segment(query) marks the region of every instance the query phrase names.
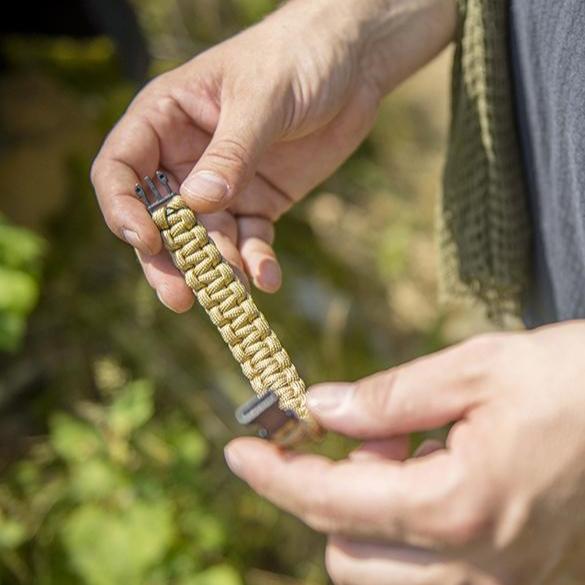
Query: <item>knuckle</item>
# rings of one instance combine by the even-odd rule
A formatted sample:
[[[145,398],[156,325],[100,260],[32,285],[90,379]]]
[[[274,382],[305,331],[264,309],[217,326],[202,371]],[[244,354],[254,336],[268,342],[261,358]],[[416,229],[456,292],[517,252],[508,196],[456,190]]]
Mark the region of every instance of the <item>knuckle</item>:
[[[141,90],[137,94],[133,101],[133,105],[139,104],[156,96],[167,89],[170,85],[172,88],[172,71],[164,72],[156,76],[147,82]]]
[[[234,138],[221,138],[214,144],[206,154],[207,159],[221,167],[235,167],[238,172],[247,177],[251,172],[251,167],[249,151],[245,144],[241,140]]]
[[[494,527],[496,500],[493,494],[493,490],[489,489],[468,470],[467,466],[462,465],[457,469],[452,469],[446,477],[431,491],[425,491],[423,498],[414,504],[421,523],[419,531],[425,541],[435,549],[448,551],[466,549],[491,538]]]
[[[446,522],[442,532],[442,539],[445,545],[452,548],[466,548],[484,540],[488,530],[488,520],[487,515],[477,511],[467,510],[469,511],[460,511],[452,517]]]
[[[117,192],[116,194],[109,198],[109,204],[103,208],[103,213],[105,221],[110,230],[116,233],[121,228],[123,221],[123,210],[120,201],[120,197]]]
[[[491,538],[493,523],[493,517],[488,499],[475,492],[466,497],[463,493],[457,493],[449,499],[449,504],[444,505],[445,514],[437,530],[437,538],[445,547],[459,549],[472,547]]]
[[[498,370],[494,366],[501,360],[509,334],[505,333],[489,333],[474,337],[460,345],[461,355],[460,365],[461,379],[468,385],[472,385],[483,381],[488,376],[490,376]]]
[[[472,356],[481,356],[481,357],[493,355],[497,353],[501,347],[506,334],[498,333],[486,333],[484,334],[478,335],[464,342],[462,347],[466,352]]]
[[[390,370],[367,378],[362,382],[358,388],[358,395],[363,406],[366,411],[376,417],[385,417],[389,415],[393,406],[391,398],[392,390],[396,383],[398,376],[397,370]]]

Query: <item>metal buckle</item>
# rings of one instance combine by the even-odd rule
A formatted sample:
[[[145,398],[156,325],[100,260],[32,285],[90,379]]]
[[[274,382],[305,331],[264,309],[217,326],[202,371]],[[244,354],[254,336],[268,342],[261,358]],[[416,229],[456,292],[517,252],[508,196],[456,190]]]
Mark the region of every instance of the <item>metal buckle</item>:
[[[270,440],[284,446],[292,444],[298,440],[305,432],[301,429],[302,423],[293,412],[280,409],[278,396],[274,392],[270,391],[259,397],[254,397],[236,410],[236,419],[241,425],[258,427],[258,436],[264,439]]]
[[[165,204],[178,194],[171,189],[168,178],[164,172],[158,170],[154,173],[159,182],[164,188],[166,195],[162,194],[151,177],[145,175],[144,180],[150,193],[150,198],[147,194],[144,188],[140,184],[136,184],[135,189],[135,193],[151,214],[161,206]]]

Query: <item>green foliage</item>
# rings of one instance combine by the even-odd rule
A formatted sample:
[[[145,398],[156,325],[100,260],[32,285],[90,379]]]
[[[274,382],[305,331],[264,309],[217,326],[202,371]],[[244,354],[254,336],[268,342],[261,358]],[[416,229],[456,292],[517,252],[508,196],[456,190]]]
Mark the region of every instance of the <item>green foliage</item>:
[[[164,502],[149,503],[137,501],[121,510],[108,510],[94,503],[87,504],[78,508],[67,517],[62,527],[64,545],[74,569],[85,584],[92,585],[110,585],[114,583],[124,583],[130,585],[137,585],[144,583],[145,577],[152,568],[160,564],[170,547],[173,537],[173,523],[172,512]]]
[[[138,380],[116,390],[114,398],[104,404],[86,403],[78,416],[59,412],[52,417],[48,438],[37,445],[31,459],[17,466],[0,496],[0,561],[6,552],[20,559],[22,566],[29,566],[34,583],[42,576],[48,583],[59,583],[74,576],[77,583],[92,585],[166,583],[237,584],[241,582],[235,569],[225,563],[218,564],[228,542],[226,526],[202,505],[214,486],[203,479],[208,444],[199,432],[183,417],[173,413],[159,420],[152,420],[154,409],[152,384]],[[68,563],[51,565],[48,573],[36,575],[35,559],[40,555],[65,556]]]
[[[13,351],[19,348],[25,329],[26,319],[37,303],[39,292],[39,278],[40,262],[44,248],[44,243],[42,239],[28,230],[10,225],[7,221],[0,216],[0,350]]]
[[[135,383],[127,386],[124,392],[117,396],[111,406],[107,414],[109,426],[112,432],[121,437],[127,437],[134,431],[139,428],[150,419],[153,414],[154,410],[152,399],[153,391],[151,385],[144,383]]]
[[[234,0],[235,6],[239,12],[245,23],[252,23],[267,15],[275,6],[275,2],[272,0]]]
[[[222,565],[208,569],[195,577],[188,578],[180,583],[180,585],[242,585],[242,580],[233,569],[233,568],[226,565]]]

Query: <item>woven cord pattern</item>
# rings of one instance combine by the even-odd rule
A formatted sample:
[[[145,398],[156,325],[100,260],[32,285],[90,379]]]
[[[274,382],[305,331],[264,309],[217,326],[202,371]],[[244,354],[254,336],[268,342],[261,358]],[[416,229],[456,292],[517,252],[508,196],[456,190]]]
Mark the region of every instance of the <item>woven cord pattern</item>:
[[[185,277],[185,281],[218,329],[256,394],[260,395],[272,390],[279,398],[279,406],[285,410],[292,410],[301,419],[309,419],[305,394],[305,385],[277,337],[245,288],[234,273],[231,267],[223,258],[207,232],[178,194],[164,206],[154,211],[152,218],[160,231],[165,246],[171,254],[175,264]]]
[[[460,16],[452,85],[452,120],[447,161],[445,169],[439,221],[439,239],[442,256],[441,286],[444,297],[465,298],[480,301],[487,309],[490,316],[497,320],[520,313],[522,296],[531,282],[531,224],[514,105],[514,92],[509,52],[509,0],[459,0]]]

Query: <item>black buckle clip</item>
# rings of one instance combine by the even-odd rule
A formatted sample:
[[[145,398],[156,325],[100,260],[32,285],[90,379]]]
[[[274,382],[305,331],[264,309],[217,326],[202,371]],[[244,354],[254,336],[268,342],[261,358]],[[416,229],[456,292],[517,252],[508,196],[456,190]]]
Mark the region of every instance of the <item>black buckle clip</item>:
[[[168,178],[164,172],[157,170],[155,174],[158,180],[164,188],[166,194],[162,194],[151,177],[145,175],[144,180],[147,186],[151,196],[147,196],[145,189],[140,184],[136,184],[135,189],[135,193],[151,214],[159,207],[163,205],[177,195],[171,188],[169,183]]]
[[[279,406],[278,396],[274,392],[270,391],[261,396],[253,398],[237,409],[236,414],[236,419],[241,425],[258,427],[258,436],[264,439],[270,440],[281,445],[289,445],[297,441],[303,432],[299,433],[302,423],[294,412],[282,410]]]

